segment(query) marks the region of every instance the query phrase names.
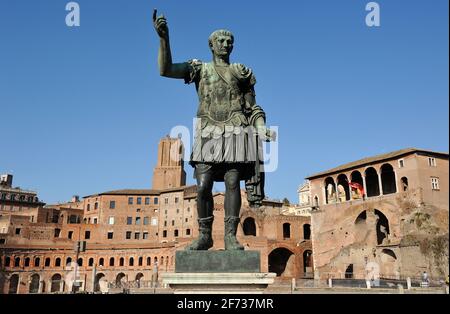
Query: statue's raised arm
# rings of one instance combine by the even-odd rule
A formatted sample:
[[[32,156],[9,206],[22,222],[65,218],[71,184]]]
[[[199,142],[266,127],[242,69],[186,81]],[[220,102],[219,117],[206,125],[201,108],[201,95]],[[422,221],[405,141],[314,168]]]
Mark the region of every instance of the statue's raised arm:
[[[160,75],[163,76],[173,78],[184,79],[188,75],[189,71],[189,67],[188,63],[180,63],[176,64],[172,63],[172,59],[170,47],[169,30],[167,25],[167,21],[163,14],[157,18],[157,11],[158,10],[154,9],[153,14],[153,23],[156,31],[160,38],[160,45],[159,49],[158,60],[160,71]]]

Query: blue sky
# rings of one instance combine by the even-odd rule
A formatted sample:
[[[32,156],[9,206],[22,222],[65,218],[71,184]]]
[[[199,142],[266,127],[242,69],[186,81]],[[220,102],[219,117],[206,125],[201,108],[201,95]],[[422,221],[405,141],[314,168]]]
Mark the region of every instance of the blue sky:
[[[151,24],[152,8],[157,7],[168,18],[174,62],[195,58],[209,61],[211,57],[207,44],[208,35],[217,28],[228,28],[236,35],[232,62],[243,63],[252,68],[258,81],[256,87],[257,101],[266,111],[268,124],[279,126],[279,165],[277,171],[267,174],[266,193],[269,197],[297,201],[296,190],[306,176],[358,159],[407,147],[413,147],[448,152],[449,128],[448,0],[416,0],[377,1],[381,9],[381,27],[369,28],[365,23],[367,1],[353,0],[254,1],[230,0],[219,6],[220,1],[78,0],[81,10],[81,27],[66,27],[65,0],[0,0],[0,118],[2,129],[0,152],[0,173],[13,172],[16,186],[36,190],[45,202],[67,201],[73,194],[84,195],[120,188],[150,188],[158,141],[176,125],[191,126],[197,107],[195,88],[178,81],[160,77],[157,64],[158,39]],[[188,183],[193,183],[191,166],[187,165]]]

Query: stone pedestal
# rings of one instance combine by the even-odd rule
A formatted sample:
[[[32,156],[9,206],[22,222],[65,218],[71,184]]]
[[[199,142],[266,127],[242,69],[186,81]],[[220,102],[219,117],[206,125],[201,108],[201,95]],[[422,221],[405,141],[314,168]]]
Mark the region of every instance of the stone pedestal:
[[[177,251],[175,261],[175,273],[165,273],[162,278],[163,284],[167,284],[173,290],[175,294],[262,294],[268,285],[273,283],[276,276],[276,273],[260,273],[260,251]]]

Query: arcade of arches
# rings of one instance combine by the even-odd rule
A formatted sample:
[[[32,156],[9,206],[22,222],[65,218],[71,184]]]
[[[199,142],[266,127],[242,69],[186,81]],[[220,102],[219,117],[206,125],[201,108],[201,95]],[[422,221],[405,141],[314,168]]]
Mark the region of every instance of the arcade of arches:
[[[353,171],[348,179],[347,174],[339,174],[336,178],[330,177],[325,178],[324,183],[325,190],[324,192],[326,204],[349,201],[355,199],[360,199],[366,197],[372,197],[391,194],[395,193],[399,190],[406,191],[408,184],[408,180],[405,176],[400,179],[398,185],[402,187],[397,189],[397,181],[395,171],[391,164],[385,163],[380,168],[379,172],[373,167],[369,167],[362,173],[359,171]]]

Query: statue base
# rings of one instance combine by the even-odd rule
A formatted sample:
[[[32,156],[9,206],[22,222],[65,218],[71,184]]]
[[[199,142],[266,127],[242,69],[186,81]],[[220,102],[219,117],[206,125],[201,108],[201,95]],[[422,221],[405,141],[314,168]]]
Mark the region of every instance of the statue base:
[[[276,276],[276,273],[261,273],[260,268],[260,251],[231,251],[223,250],[221,251],[177,251],[175,258],[175,273],[165,273],[162,278],[163,283],[169,286],[175,294],[262,294],[269,284],[273,283]]]
[[[175,262],[175,272],[178,273],[260,273],[260,251],[228,250],[221,250],[219,251],[176,251]]]

